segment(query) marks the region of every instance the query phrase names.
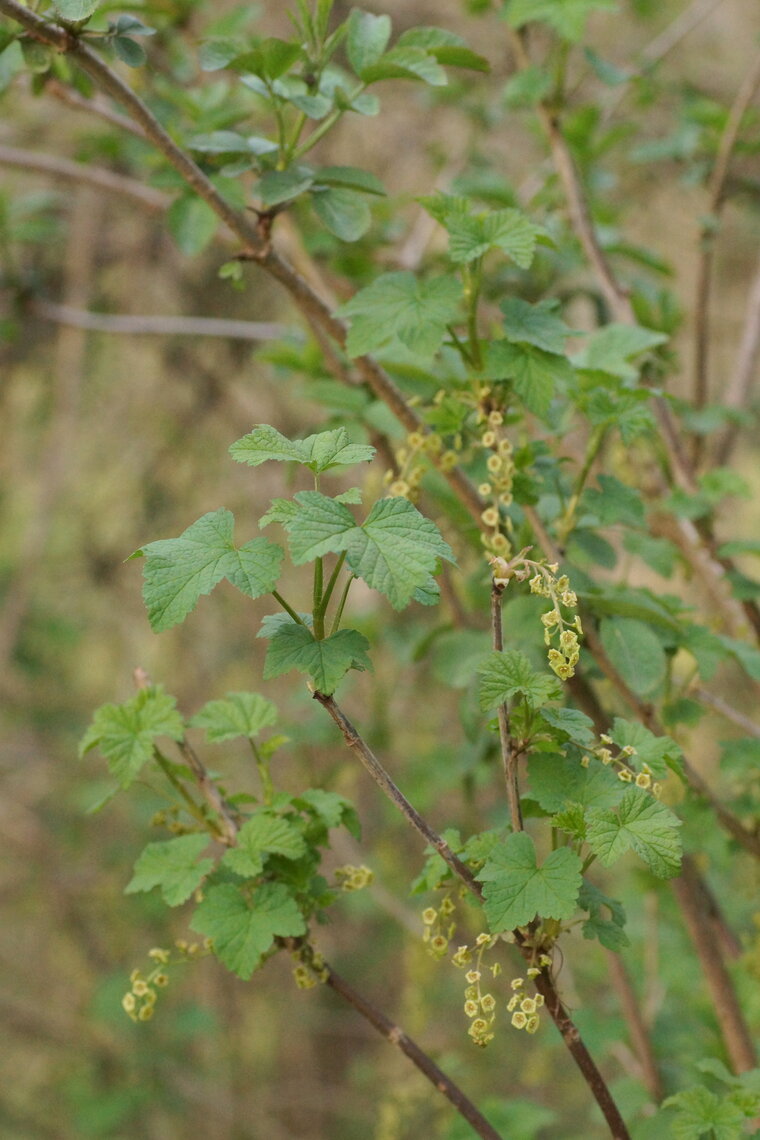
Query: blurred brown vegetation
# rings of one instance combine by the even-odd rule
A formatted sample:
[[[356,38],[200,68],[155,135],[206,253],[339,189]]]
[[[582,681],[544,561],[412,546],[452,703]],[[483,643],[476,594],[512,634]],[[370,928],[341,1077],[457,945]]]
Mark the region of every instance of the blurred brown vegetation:
[[[245,985],[208,960],[175,973],[154,1023],[135,1028],[119,1008],[130,969],[144,965],[147,949],[185,935],[182,919],[153,900],[121,894],[156,805],[149,792],[88,816],[104,777],[97,757],[76,762],[77,743],[95,706],[131,695],[133,667],[141,666],[175,693],[186,712],[232,689],[261,689],[262,644],[240,598],[223,591],[201,604],[192,621],[158,638],[151,634],[141,602],[139,565],[123,561],[145,541],[176,534],[201,513],[223,505],[252,522],[279,485],[280,472],[231,464],[225,449],[256,422],[271,422],[286,434],[306,435],[326,417],[301,383],[261,360],[250,343],[199,337],[104,334],[58,324],[33,307],[12,313],[9,299],[2,317],[18,331],[0,347],[0,474],[0,689],[2,693],[0,1007],[4,1028],[0,1062],[0,1132],[17,1140],[58,1140],[204,1137],[208,1140],[319,1140],[443,1135],[450,1111],[405,1063],[329,993],[295,991],[286,960],[275,960]],[[515,1050],[507,1037],[496,1054],[453,1057],[464,1028],[439,1014],[458,1005],[458,978],[431,964],[407,929],[418,932],[417,911],[400,902],[419,847],[391,825],[390,813],[363,780],[342,765],[335,736],[291,682],[264,687],[287,715],[292,742],[277,778],[294,791],[318,773],[327,785],[356,798],[382,884],[370,898],[348,899],[343,917],[320,934],[325,952],[450,1065],[469,1092],[499,1088],[540,1101],[560,1087],[569,1117],[542,1135],[591,1137],[584,1092],[550,1035]],[[3,191],[12,197],[49,193],[56,197],[47,240],[22,246],[25,267],[47,300],[79,310],[126,314],[177,314],[281,322],[301,337],[298,319],[276,287],[253,271],[240,294],[219,282],[220,245],[189,261],[176,250],[158,211],[88,186],[6,167],[0,169]],[[544,158],[541,145],[520,119],[513,132],[489,139],[489,124],[460,107],[390,84],[380,120],[345,122],[319,158],[374,168],[392,192],[410,197],[461,171],[473,151],[486,145],[502,157],[505,175],[518,186]],[[379,750],[392,741],[392,766],[443,827],[448,821],[433,779],[423,785],[418,765],[456,760],[458,732],[450,693],[410,660],[408,620],[368,611],[365,622],[406,654],[406,665],[380,654],[373,682],[353,681],[348,701]],[[631,234],[675,265],[685,306],[689,306],[701,190],[660,183],[642,169],[611,192],[632,199]],[[47,95],[32,100],[24,80],[5,99],[0,144],[107,165],[109,128]],[[729,99],[747,66],[760,25],[756,5],[725,0],[678,46],[671,67],[717,96]],[[729,216],[716,291],[717,358],[729,361],[754,260],[746,224]],[[385,0],[370,7],[391,13],[398,27],[431,22],[458,31],[493,61],[495,90],[512,68],[507,51],[454,0]],[[619,15],[594,19],[598,48],[622,65],[688,4],[641,2]],[[572,1004],[581,1005],[585,987],[598,997],[603,961],[586,946],[562,977]],[[609,1018],[592,1043],[624,1069],[632,1064],[610,997]],[[231,785],[245,787],[251,778],[243,755],[231,750],[207,757]],[[410,201],[399,214],[398,249],[414,231],[418,211]],[[262,17],[269,30],[288,34],[282,9],[269,4]],[[362,859],[344,840],[335,861]],[[347,284],[326,274],[328,287],[339,297]],[[653,966],[648,1000],[659,1000]],[[297,237],[283,235],[297,257]]]

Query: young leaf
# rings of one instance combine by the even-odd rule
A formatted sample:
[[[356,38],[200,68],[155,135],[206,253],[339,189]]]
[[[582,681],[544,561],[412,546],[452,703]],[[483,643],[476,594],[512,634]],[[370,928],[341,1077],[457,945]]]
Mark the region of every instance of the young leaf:
[[[267,650],[263,675],[265,679],[276,677],[295,668],[309,675],[318,691],[328,695],[333,692],[344,675],[351,669],[371,669],[371,663],[367,655],[369,644],[366,638],[355,630],[343,629],[322,640],[317,640],[307,627],[292,622],[282,626],[273,635]]]
[[[490,71],[490,65],[487,60],[470,49],[462,38],[454,33],[441,28],[429,26],[418,26],[405,31],[397,41],[396,47],[421,47],[443,65],[461,67],[484,72]]]
[[[302,440],[289,440],[270,425],[258,425],[247,435],[232,444],[229,450],[232,458],[255,467],[268,460],[295,461],[304,465],[316,475],[336,467],[350,466],[362,462],[369,462],[375,454],[375,449],[369,445],[351,444],[345,427],[312,435]],[[273,518],[268,521],[283,521]],[[274,501],[285,504],[285,500]]]
[[[360,838],[361,827],[356,810],[349,800],[337,793],[319,788],[312,788],[305,791],[295,800],[296,806],[300,807],[304,804],[320,819],[326,829],[332,829],[342,825],[356,838]]]
[[[550,700],[559,698],[560,692],[559,682],[553,677],[535,672],[524,654],[516,650],[507,650],[503,652],[493,651],[485,660],[478,671],[480,676],[480,706],[483,711],[489,711],[518,694],[522,695],[534,706],[539,706]]]
[[[638,376],[638,368],[631,363],[636,357],[667,341],[667,335],[636,325],[625,325],[613,323],[602,327],[591,335],[585,349],[573,358],[573,364],[577,367],[608,373],[626,381],[635,381]]]
[[[589,917],[583,924],[582,929],[584,938],[589,939],[597,938],[601,945],[617,954],[630,943],[624,930],[626,919],[624,908],[620,902],[609,898],[600,890],[588,881],[584,880],[578,899],[578,907],[589,912]],[[602,907],[609,912],[609,919],[603,917]]]
[[[451,277],[441,277],[421,282],[409,271],[386,273],[357,293],[337,311],[339,315],[353,318],[346,343],[348,354],[354,357],[382,348],[397,339],[414,353],[426,360],[430,359],[442,344],[448,324],[458,316],[462,289],[461,283]]]
[[[504,317],[503,327],[506,339],[512,343],[524,343],[531,344],[544,351],[560,355],[564,355],[566,339],[573,335],[572,331],[556,313],[560,303],[553,300],[545,300],[532,305],[518,297],[510,297],[501,303],[500,307]]]
[[[244,692],[227,693],[226,698],[208,702],[189,722],[191,726],[205,729],[207,739],[211,743],[219,743],[242,736],[253,738],[264,728],[274,725],[277,720],[277,709],[273,703],[258,693]]]
[[[593,720],[578,710],[564,707],[558,708],[547,706],[541,709],[541,718],[551,729],[559,731],[582,749],[587,750],[593,747],[595,739]]]
[[[675,1140],[738,1140],[746,1134],[745,1127],[746,1113],[728,1096],[720,1097],[704,1087],[695,1086],[668,1098],[663,1102],[663,1108],[676,1108],[679,1114],[671,1121],[671,1133]]]
[[[66,20],[73,22],[78,22],[88,19],[96,11],[99,6],[100,0],[54,0],[55,9],[59,16]]]
[[[600,625],[600,640],[612,664],[633,691],[642,696],[649,695],[661,685],[665,678],[667,670],[667,660],[662,643],[650,627],[639,621],[622,617],[604,618]]]
[[[423,49],[414,47],[394,47],[383,55],[375,64],[365,67],[362,72],[361,77],[365,83],[369,84],[383,80],[397,78],[404,79],[419,80],[433,86],[445,86],[447,82],[446,74],[433,55]]]
[[[107,760],[109,769],[125,789],[136,777],[144,763],[152,759],[155,737],[164,736],[176,741],[183,739],[184,727],[182,718],[176,709],[176,699],[165,693],[161,686],[151,686],[139,691],[134,697],[119,705],[105,704],[97,710],[79,748],[80,756],[97,746]]]
[[[566,919],[574,912],[581,883],[581,858],[567,847],[561,847],[551,853],[539,868],[533,840],[525,831],[511,834],[496,851],[475,878],[484,883],[485,911],[492,934],[527,925],[537,915],[545,918]]]
[[[371,214],[368,206],[363,197],[349,189],[327,187],[322,189],[312,188],[311,202],[315,212],[328,230],[343,241],[352,242],[359,240],[369,228],[371,223]]]
[[[380,180],[373,173],[351,166],[332,166],[319,168],[315,173],[315,184],[338,187],[372,195],[385,196],[386,192]]]
[[[378,16],[353,8],[348,21],[346,48],[349,62],[355,73],[362,79],[364,70],[377,62],[383,54],[390,38],[392,27],[390,17],[386,15]]]
[[[587,842],[592,851],[597,854],[605,866],[609,866],[628,850],[633,849],[646,863],[655,875],[662,878],[671,878],[679,872],[681,857],[681,841],[678,832],[681,822],[673,812],[640,788],[629,788],[616,810],[591,809],[587,816],[588,823]]]
[[[247,981],[259,964],[261,957],[271,946],[276,936],[298,936],[306,933],[306,925],[298,906],[283,884],[266,882],[248,897],[230,883],[223,883],[209,888],[194,915],[191,924],[192,929],[212,939],[215,954],[232,972]]]
[[[622,749],[628,746],[635,748],[636,752],[630,763],[638,770],[645,764],[649,767],[655,779],[663,779],[666,775],[669,768],[679,773],[682,755],[680,746],[668,736],[656,736],[643,725],[637,722],[631,722],[615,717],[610,733],[615,744]]]
[[[513,344],[505,340],[496,340],[487,344],[483,375],[498,380],[511,381],[517,394],[530,412],[542,419],[546,419],[554,396],[561,393],[573,377],[573,370],[567,358],[540,349],[530,344]]]
[[[586,491],[583,497],[583,505],[595,514],[602,526],[618,524],[634,527],[644,525],[645,513],[640,493],[612,476],[601,474],[596,477],[600,489],[591,488]]]
[[[135,68],[143,66],[147,61],[147,54],[143,46],[128,36],[118,35],[113,37],[112,43],[115,53],[120,60],[128,66]]]
[[[221,509],[203,516],[188,528],[179,538],[155,541],[135,552],[132,557],[145,556],[143,595],[152,629],[156,632],[165,630],[183,620],[192,610],[201,596],[209,593],[225,577],[242,592],[253,598],[272,591],[276,585],[284,553],[281,548],[262,536],[238,548],[232,541],[234,522],[231,512]]]
[[[133,877],[125,889],[125,893],[145,892],[159,886],[164,902],[169,906],[178,906],[187,900],[214,866],[214,861],[210,857],[197,862],[199,856],[209,843],[209,836],[205,834],[191,834],[148,844],[136,862]]]
[[[179,249],[188,256],[194,256],[200,253],[211,241],[217,229],[219,220],[216,214],[206,202],[194,194],[188,193],[181,196],[172,203],[166,215],[167,226]]]
[[[236,846],[226,852],[222,860],[223,864],[242,876],[253,877],[261,873],[267,854],[278,854],[291,860],[300,858],[307,851],[303,836],[297,827],[290,820],[265,812],[260,812],[247,821],[240,830]]]
[[[509,22],[514,28],[519,28],[532,21],[545,23],[551,27],[564,39],[574,43],[582,37],[588,15],[595,10],[616,10],[618,0],[508,0],[506,14]]]
[[[314,173],[310,168],[303,166],[294,166],[287,170],[281,171],[276,170],[266,171],[255,185],[255,193],[265,207],[271,207],[293,199],[308,189],[314,181]]]
[[[372,588],[384,594],[396,610],[404,608],[418,591],[436,590],[433,575],[439,559],[454,561],[453,553],[433,522],[423,517],[407,499],[398,497],[376,501],[363,525],[357,525],[350,511],[344,505],[317,492],[300,492],[294,497],[301,509],[297,515],[284,523],[289,535],[293,563],[302,564],[331,552],[346,551],[348,567]]]

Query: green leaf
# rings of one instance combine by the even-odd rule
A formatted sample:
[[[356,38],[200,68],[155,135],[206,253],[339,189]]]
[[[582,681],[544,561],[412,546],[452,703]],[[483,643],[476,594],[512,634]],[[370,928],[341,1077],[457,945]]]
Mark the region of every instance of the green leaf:
[[[542,22],[553,28],[562,38],[575,43],[583,36],[586,22],[589,14],[596,10],[614,11],[617,7],[617,0],[508,0],[506,11],[508,21],[514,28],[519,28],[530,22]]]
[[[303,166],[294,166],[287,170],[281,171],[266,171],[261,177],[254,188],[256,196],[260,199],[264,207],[271,207],[293,199],[309,189],[314,180],[314,173],[310,168]]]
[[[638,369],[631,362],[638,356],[667,341],[668,337],[662,333],[635,325],[627,325],[612,323],[603,327],[592,334],[583,352],[573,357],[573,362],[576,366],[608,373],[628,381],[635,381],[638,376]]]
[[[135,68],[143,66],[147,61],[147,54],[143,46],[128,36],[118,35],[113,37],[112,42],[115,53],[121,61],[131,67]]]
[[[347,341],[347,353],[353,357],[377,350],[397,339],[414,353],[426,360],[430,360],[442,343],[449,323],[458,317],[462,292],[461,283],[449,276],[420,282],[412,272],[402,271],[382,275],[368,286],[358,292],[338,310],[338,315],[352,318]]]
[[[242,736],[254,739],[263,728],[274,725],[277,720],[277,710],[275,704],[258,693],[244,692],[227,693],[226,698],[207,702],[189,722],[192,727],[204,728],[209,743],[219,743]]]
[[[215,38],[206,41],[201,45],[199,53],[199,63],[202,70],[211,71],[220,70],[227,67],[232,60],[241,55],[243,48],[240,41],[227,38]]]
[[[721,644],[736,660],[753,680],[760,681],[760,650],[753,646],[739,640],[721,635],[717,638]]]
[[[668,768],[678,772],[680,768],[682,754],[680,746],[668,736],[656,736],[643,725],[637,722],[631,722],[615,717],[609,734],[618,748],[633,747],[637,752],[631,759],[631,765],[640,771],[644,764],[649,767],[656,780],[665,778]]]
[[[223,857],[222,863],[237,873],[245,877],[254,877],[260,874],[268,854],[277,854],[291,860],[297,859],[306,853],[307,848],[301,831],[289,820],[265,811],[261,811],[245,822],[239,831],[236,846],[228,850]]]
[[[525,832],[512,833],[497,850],[475,878],[484,883],[485,912],[493,934],[529,924],[537,916],[562,920],[570,917],[574,911],[581,884],[581,858],[567,847],[561,847],[551,853],[539,868],[532,838]]]
[[[386,15],[378,16],[353,8],[347,23],[347,32],[346,49],[349,62],[354,71],[362,79],[363,72],[377,62],[384,53],[390,38],[392,26],[390,17]]]
[[[483,373],[484,378],[511,381],[517,394],[530,412],[545,420],[555,396],[561,394],[573,376],[572,367],[565,357],[550,353],[529,344],[512,344],[505,340],[495,340],[486,345],[485,361]]]
[[[602,619],[599,630],[601,643],[610,661],[629,687],[640,696],[648,696],[661,685],[667,673],[667,659],[660,639],[647,625],[634,619],[615,617]]]
[[[520,211],[512,208],[493,211],[472,212],[470,199],[439,193],[433,196],[418,198],[427,211],[442,224],[449,234],[449,253],[452,261],[458,264],[466,263],[481,257],[490,250],[499,249],[513,260],[520,268],[528,268],[533,259],[537,237],[545,232],[533,223]]]
[[[681,857],[681,842],[678,832],[681,822],[670,810],[641,788],[629,788],[616,810],[591,809],[587,815],[588,824],[587,841],[591,850],[598,855],[604,865],[609,866],[630,848],[640,856],[655,875],[662,878],[671,878],[679,872]]]
[[[73,22],[79,22],[87,19],[96,11],[99,6],[100,0],[54,0],[54,4],[56,11],[61,18]]]
[[[380,180],[372,173],[353,166],[331,166],[320,168],[315,171],[315,184],[339,187],[377,196],[385,196],[386,192]]]
[[[249,155],[258,156],[275,152],[279,149],[277,142],[258,136],[244,136],[234,131],[228,130],[219,130],[208,133],[203,133],[192,135],[187,144],[192,150],[203,153],[219,155]]]
[[[184,194],[173,202],[166,214],[167,226],[179,249],[188,256],[196,256],[210,243],[216,232],[219,222],[217,215],[205,201],[193,194]]]
[[[214,861],[210,857],[197,862],[199,856],[209,843],[209,837],[206,833],[187,835],[160,842],[149,843],[136,862],[133,877],[125,889],[125,893],[145,892],[159,886],[165,904],[172,907],[184,903],[194,892],[214,866]]]
[[[551,753],[536,752],[528,759],[528,773],[531,797],[537,801],[543,810],[553,813],[563,810],[569,802],[584,807],[606,808],[618,804],[624,793],[623,786],[614,771],[592,757],[586,768],[578,760]]]
[[[600,889],[584,879],[578,899],[578,907],[589,912],[589,917],[582,925],[584,939],[596,939],[607,949],[617,953],[629,945],[629,940],[624,931],[626,919],[624,908],[620,902],[610,899]],[[609,912],[609,919],[603,917],[602,908]]]
[[[454,562],[453,553],[434,524],[426,518],[405,498],[390,498],[376,501],[363,525],[357,525],[351,513],[344,505],[317,492],[298,492],[294,498],[303,510],[284,524],[289,535],[291,554],[295,564],[302,564],[331,552],[346,551],[348,567],[370,586],[386,596],[396,610],[404,608],[418,590],[436,590],[433,574],[440,558]]]
[[[676,1108],[679,1114],[671,1121],[671,1134],[678,1140],[699,1140],[704,1137],[708,1140],[740,1140],[745,1134],[745,1114],[739,1106],[726,1097],[720,1097],[703,1087],[695,1086],[668,1098],[663,1103],[663,1108]]]
[[[613,476],[599,474],[597,478],[599,489],[591,488],[586,491],[583,497],[583,506],[594,513],[602,526],[621,524],[633,527],[643,525],[645,514],[640,492],[633,488],[629,487]]]
[[[238,548],[232,541],[234,522],[231,512],[221,509],[205,515],[190,526],[179,538],[155,541],[137,551],[132,557],[145,556],[143,595],[152,629],[156,632],[163,631],[180,622],[192,611],[201,596],[208,594],[224,577],[249,597],[256,598],[273,590],[277,582],[284,553],[281,548],[262,536]]]
[[[559,302],[552,300],[545,300],[533,305],[518,297],[510,297],[501,303],[500,307],[504,317],[503,326],[506,338],[510,343],[526,343],[553,354],[564,355],[566,339],[572,335],[572,331],[557,314]]]
[[[260,963],[262,955],[270,949],[275,937],[296,937],[306,932],[306,925],[298,906],[283,884],[277,883],[265,883],[249,897],[232,884],[224,883],[209,888],[194,915],[191,924],[192,929],[212,939],[215,954],[233,972],[247,981]]]
[[[371,663],[367,655],[369,644],[366,638],[355,630],[343,629],[322,640],[317,640],[308,627],[291,622],[282,626],[272,635],[265,659],[264,678],[268,679],[279,676],[295,668],[309,675],[318,691],[328,695],[333,692],[344,675],[351,669],[371,669]]]
[[[561,695],[559,682],[552,676],[536,673],[525,655],[516,650],[492,651],[483,662],[478,671],[480,677],[479,692],[480,706],[483,711],[488,711],[519,694],[535,707],[539,707],[552,699],[556,699]]]
[[[545,68],[534,64],[514,74],[505,85],[502,94],[504,104],[508,109],[531,108],[536,106],[550,93],[552,86],[551,76]]]
[[[155,738],[165,736],[179,742],[184,736],[183,720],[176,708],[176,698],[165,693],[162,686],[150,686],[139,691],[134,697],[119,705],[109,704],[103,705],[95,712],[92,722],[80,743],[79,752],[81,756],[97,746],[107,761],[109,769],[124,789],[131,784],[144,764],[153,758]]]
[[[303,803],[317,816],[326,829],[334,829],[342,824],[356,839],[360,837],[361,827],[357,813],[352,803],[348,799],[337,793],[319,788],[314,788],[305,790],[295,801],[299,808]]]
[[[255,467],[268,460],[295,461],[307,466],[313,473],[320,474],[334,467],[344,467],[371,461],[376,449],[367,445],[350,443],[345,427],[312,435],[302,440],[290,440],[268,425],[258,425],[247,435],[232,444],[229,450],[232,458]],[[267,521],[284,521],[283,517],[272,517]],[[289,501],[277,499],[275,503],[284,505]]]
[[[446,75],[433,55],[420,48],[412,47],[395,47],[383,55],[376,63],[363,69],[360,77],[368,84],[388,79],[402,79],[419,80],[433,86],[445,86],[447,82]]]
[[[312,189],[311,202],[315,212],[328,230],[343,241],[352,242],[359,240],[369,229],[371,222],[371,215],[369,207],[363,197],[351,190],[340,188],[327,188],[325,189]]]
[[[397,41],[397,47],[421,47],[443,65],[461,67],[484,72],[490,71],[490,65],[484,57],[472,51],[461,37],[450,31],[430,26],[418,26],[405,31]]]
[[[552,729],[559,731],[582,749],[587,750],[593,748],[595,740],[593,721],[583,713],[573,708],[556,708],[548,706],[541,709],[541,720]]]

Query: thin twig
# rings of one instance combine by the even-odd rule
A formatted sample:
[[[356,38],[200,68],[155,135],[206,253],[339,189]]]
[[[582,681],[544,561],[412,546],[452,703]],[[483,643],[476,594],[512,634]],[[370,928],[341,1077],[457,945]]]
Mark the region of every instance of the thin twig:
[[[694,334],[695,348],[693,400],[696,408],[703,408],[709,399],[710,300],[712,287],[716,242],[725,196],[727,175],[743,119],[760,85],[760,53],[741,85],[732,105],[720,139],[715,161],[708,183],[707,221],[702,226],[700,237],[700,252],[696,276],[694,314]],[[694,442],[696,458],[700,459],[704,437],[696,436]]]
[[[515,832],[524,830],[520,801],[517,767],[517,758],[511,734],[508,709],[505,701],[498,706],[498,719],[501,757],[512,828]],[[494,651],[503,652],[502,605],[503,585],[498,585],[494,580],[491,592],[491,614],[492,644]]]
[[[680,876],[671,884],[701,963],[717,1019],[719,1023],[733,1069],[737,1074],[756,1068],[757,1060],[751,1036],[744,1020],[743,1013],[710,924],[704,921],[704,909],[700,902],[701,879],[691,856],[685,855]]]
[[[455,1107],[460,1114],[483,1140],[504,1140],[501,1136],[462,1092],[411,1038],[329,966],[325,963],[327,974],[325,983],[353,1006],[387,1041],[399,1049]]]
[[[0,165],[34,173],[41,173],[54,178],[92,186],[99,190],[125,197],[151,212],[162,212],[168,207],[170,199],[167,195],[125,175],[118,174],[107,169],[58,157],[0,144]]]
[[[606,956],[611,979],[619,1000],[622,1013],[626,1022],[636,1056],[641,1067],[643,1082],[652,1100],[658,1105],[663,1098],[664,1093],[661,1079],[648,1029],[633,985],[620,955],[608,951]]]
[[[74,109],[80,110],[103,119],[108,124],[133,135],[144,142],[147,136],[144,130],[132,120],[116,111],[106,102],[98,97],[92,98],[85,97],[59,81],[54,79],[49,79],[45,85],[45,93],[52,95],[61,102]]]
[[[748,294],[742,334],[737,352],[736,363],[723,399],[724,406],[738,411],[746,407],[753,381],[756,376],[760,354],[760,259]],[[739,431],[739,423],[734,421],[725,428],[716,448],[716,463],[721,466],[727,464],[733,450]]]
[[[703,688],[698,687],[691,690],[692,694],[701,702],[707,705],[739,727],[750,736],[760,739],[760,726],[739,710],[730,705],[721,697],[711,693]]]
[[[260,322],[191,316],[157,315],[130,315],[97,313],[73,308],[40,299],[32,299],[26,307],[34,315],[53,322],[87,330],[112,334],[211,337],[256,342],[272,340],[293,335],[296,330],[276,322]]]
[[[354,726],[341,710],[332,696],[315,691],[312,696],[325,708],[340,730],[347,745],[358,757],[365,768],[384,793],[401,812],[410,824],[426,842],[435,849],[453,872],[478,898],[482,898],[482,888],[468,867],[461,861],[442,837],[435,833],[406,798],[400,790]]]

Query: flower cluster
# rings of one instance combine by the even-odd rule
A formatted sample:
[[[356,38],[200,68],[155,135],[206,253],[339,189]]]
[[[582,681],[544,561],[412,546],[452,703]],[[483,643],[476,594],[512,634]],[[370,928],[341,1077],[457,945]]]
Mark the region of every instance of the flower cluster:
[[[493,1027],[496,1013],[496,1000],[490,992],[482,992],[481,981],[483,977],[482,958],[484,953],[492,948],[496,942],[495,936],[480,932],[475,941],[474,947],[460,946],[452,958],[452,963],[461,968],[470,967],[465,975],[466,981],[464,1011],[470,1021],[468,1033],[475,1044],[484,1048],[494,1037]],[[497,961],[489,967],[492,978],[496,978],[501,972],[501,966]]]
[[[557,576],[560,567],[555,563],[547,564],[526,558],[530,548],[525,548],[511,560],[494,554],[488,556],[495,585],[504,587],[513,579],[524,581],[528,579],[531,593],[549,599],[552,607],[540,617],[544,628],[545,645],[549,648],[548,661],[551,668],[560,679],[567,680],[573,676],[580,656],[579,636],[583,633],[580,617],[576,614],[570,622],[563,611],[576,609],[578,602],[577,596],[570,586],[567,575]]]
[[[513,500],[512,488],[515,469],[512,443],[500,430],[503,420],[502,412],[491,410],[487,416],[487,426],[480,440],[482,447],[490,451],[486,464],[489,476],[478,488],[480,495],[491,502],[481,513],[481,520],[487,529],[480,537],[489,553],[502,557],[508,557],[512,550],[508,535],[512,529],[512,520],[499,509],[509,507]]]
[[[632,767],[630,761],[638,755],[635,747],[628,745],[621,748],[615,745],[611,737],[605,734],[600,735],[600,745],[593,750],[593,754],[606,766],[612,766],[617,769],[618,778],[625,783],[633,783],[637,787],[651,791],[652,795],[658,798],[661,792],[661,785],[653,780],[653,774],[651,768],[644,762],[641,766],[641,771],[637,772]],[[590,760],[590,755],[584,755],[581,760],[581,766],[588,767]],[[612,747],[618,748],[617,755],[613,754]]]
[[[440,959],[446,954],[450,941],[456,931],[456,924],[452,919],[455,909],[455,905],[449,895],[445,895],[437,909],[431,906],[424,909],[421,916],[424,925],[423,940],[431,956]]]
[[[328,978],[328,970],[323,956],[309,942],[304,942],[293,951],[292,956],[296,963],[293,970],[293,976],[298,989],[311,989],[319,983],[325,983]]]
[[[345,892],[351,892],[363,889],[372,884],[374,877],[373,872],[364,865],[358,867],[348,864],[335,869],[335,878],[340,889]]]
[[[513,994],[507,1005],[507,1010],[512,1014],[511,1023],[514,1028],[533,1034],[538,1030],[540,1023],[539,1011],[544,1005],[544,996],[536,992],[533,997],[525,991],[525,980],[521,977],[512,978],[511,985]],[[528,979],[532,979],[538,976],[542,970],[534,965],[527,970]],[[541,967],[551,965],[551,959],[546,955],[541,955],[539,960]]]
[[[418,497],[420,484],[426,468],[424,460],[426,456],[433,462],[443,466],[443,460],[446,459],[446,470],[456,465],[457,457],[453,452],[443,452],[443,442],[440,436],[434,432],[426,433],[415,431],[408,434],[403,445],[396,450],[394,454],[396,469],[385,472],[384,481],[388,488],[388,497],[404,497],[414,501]]]
[[[159,990],[165,988],[169,982],[168,968],[172,961],[172,950],[157,947],[150,950],[148,956],[154,964],[153,968],[146,976],[137,968],[130,975],[130,989],[122,999],[122,1007],[132,1021],[147,1021],[152,1018]],[[179,939],[175,944],[177,955],[173,961],[185,961],[207,956],[213,951],[212,939],[207,939],[202,943],[189,943]]]

